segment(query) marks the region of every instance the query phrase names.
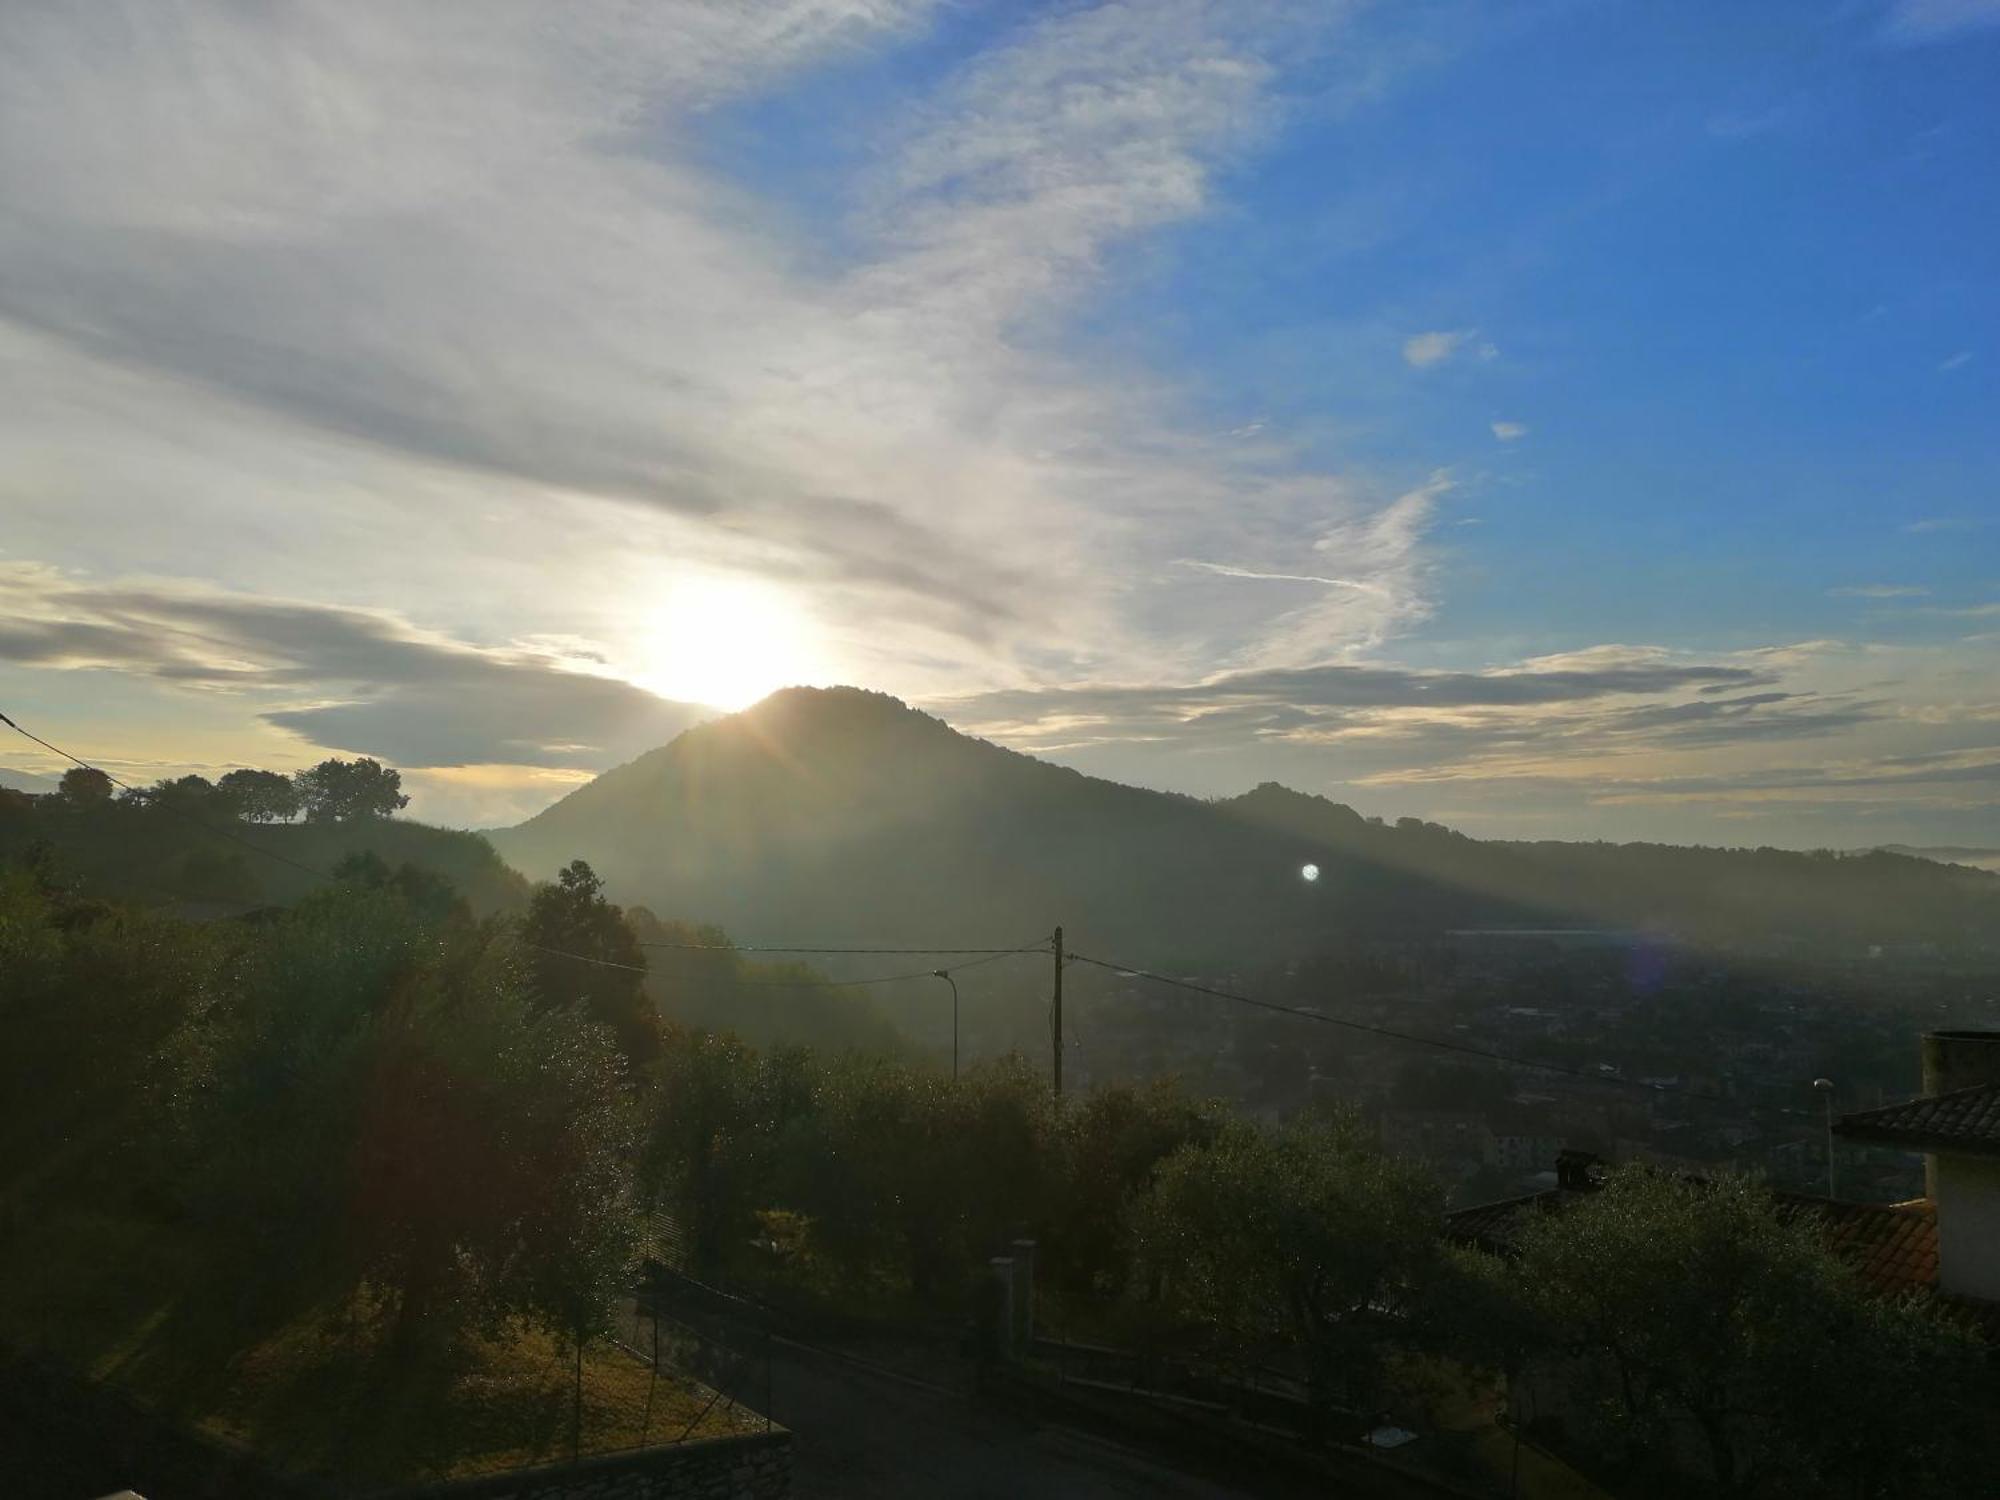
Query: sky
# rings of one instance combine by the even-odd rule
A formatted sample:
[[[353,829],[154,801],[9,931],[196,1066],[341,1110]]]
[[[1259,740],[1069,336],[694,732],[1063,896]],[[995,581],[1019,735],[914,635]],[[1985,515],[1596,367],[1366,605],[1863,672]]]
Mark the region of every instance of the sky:
[[[701,718],[792,682],[878,687],[995,741],[1124,781],[1220,796],[1272,779],[1382,815],[1431,817],[1477,834],[1805,846],[2000,842],[2000,1],[1142,0],[1103,4],[896,0],[255,4],[23,0],[0,8],[0,712],[129,781],[366,753],[402,768],[415,816],[466,827],[510,823]],[[62,763],[15,740],[0,768],[48,776]]]

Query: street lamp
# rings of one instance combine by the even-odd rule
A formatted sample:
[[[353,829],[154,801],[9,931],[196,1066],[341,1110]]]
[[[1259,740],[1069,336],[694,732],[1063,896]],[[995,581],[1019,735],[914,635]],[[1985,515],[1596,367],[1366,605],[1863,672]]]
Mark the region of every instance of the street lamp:
[[[952,1076],[955,1083],[958,1077],[959,1020],[958,992],[955,980],[949,971],[942,967],[933,971],[933,976],[945,981],[951,987],[952,999],[953,1034],[952,1051]]]
[[[1835,1180],[1833,1093],[1835,1084],[1825,1076],[1813,1080],[1812,1088],[1822,1095],[1824,1107],[1827,1163],[1827,1195],[1830,1200],[1836,1197]]]

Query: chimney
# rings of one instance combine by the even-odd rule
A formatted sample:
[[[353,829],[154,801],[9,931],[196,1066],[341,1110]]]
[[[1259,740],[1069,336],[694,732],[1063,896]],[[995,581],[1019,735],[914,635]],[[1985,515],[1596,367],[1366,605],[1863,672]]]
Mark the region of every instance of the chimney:
[[[1598,1165],[1599,1158],[1593,1153],[1577,1149],[1563,1149],[1558,1154],[1555,1162],[1559,1190],[1580,1192],[1594,1190],[1598,1185],[1591,1170]]]
[[[1926,1153],[1926,1189],[1936,1208],[1939,1242],[1939,1285],[1943,1290],[2000,1302],[2000,1155],[1995,1155],[1990,1124],[1987,1139],[1960,1151],[1958,1140],[1941,1141]],[[2000,1031],[1939,1031],[1922,1037],[1922,1070],[1925,1095],[1939,1095],[1983,1085],[2000,1085]]]
[[[1921,1035],[1921,1089],[1923,1096],[1935,1096],[1982,1084],[2000,1083],[2000,1032],[1977,1030],[1945,1030]],[[1938,1197],[1938,1156],[1929,1152],[1925,1159],[1925,1195],[1935,1201]]]

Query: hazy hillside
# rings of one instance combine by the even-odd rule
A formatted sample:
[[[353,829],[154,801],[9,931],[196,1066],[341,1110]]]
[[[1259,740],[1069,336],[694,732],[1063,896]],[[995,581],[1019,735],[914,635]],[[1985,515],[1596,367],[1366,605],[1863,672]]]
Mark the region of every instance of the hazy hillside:
[[[1966,866],[2000,873],[2000,848],[1953,846],[1915,846],[1891,844],[1882,846],[1880,851],[1929,860],[1934,862]]]
[[[47,794],[56,790],[58,783],[54,779],[0,767],[0,789],[19,791],[37,795]]]
[[[1758,941],[1777,933],[1854,943],[1971,936],[2000,912],[2000,880],[1888,854],[1852,856],[1584,844],[1478,842],[1434,825],[1369,823],[1344,806],[1272,785],[1218,804],[1101,781],[967,737],[887,696],[850,689],[793,689],[708,725],[603,776],[493,842],[512,864],[540,878],[574,856],[590,859],[622,899],[683,919],[721,923],[741,938],[979,944],[1028,938],[1064,922],[1073,943],[1139,958],[1222,958],[1298,951],[1341,936],[1409,935],[1490,924],[1649,926],[1708,941]]]
[[[52,797],[0,804],[0,866],[21,859],[40,845],[60,875],[94,894],[157,904],[182,900],[223,908],[289,903],[321,884],[308,870],[329,870],[347,855],[370,850],[392,866],[408,862],[448,877],[478,913],[513,909],[526,901],[527,881],[503,863],[485,837],[397,819],[286,825],[229,823],[226,834],[162,810],[114,803],[84,808],[68,807]]]

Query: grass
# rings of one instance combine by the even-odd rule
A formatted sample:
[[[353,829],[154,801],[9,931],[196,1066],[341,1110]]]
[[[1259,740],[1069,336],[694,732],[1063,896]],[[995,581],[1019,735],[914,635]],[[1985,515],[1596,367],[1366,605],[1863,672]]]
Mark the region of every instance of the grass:
[[[54,1210],[0,1227],[0,1338],[17,1347],[46,1349],[75,1369],[217,1438],[248,1448],[278,1469],[367,1484],[455,1477],[569,1458],[577,1374],[574,1347],[538,1329],[514,1327],[497,1337],[468,1336],[421,1360],[390,1358],[376,1311],[363,1302],[263,1325],[209,1276],[198,1248],[168,1232],[103,1213]],[[585,1455],[679,1440],[763,1429],[764,1421],[696,1383],[601,1340],[586,1346],[581,1367],[581,1421],[574,1450]]]

